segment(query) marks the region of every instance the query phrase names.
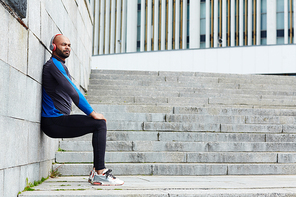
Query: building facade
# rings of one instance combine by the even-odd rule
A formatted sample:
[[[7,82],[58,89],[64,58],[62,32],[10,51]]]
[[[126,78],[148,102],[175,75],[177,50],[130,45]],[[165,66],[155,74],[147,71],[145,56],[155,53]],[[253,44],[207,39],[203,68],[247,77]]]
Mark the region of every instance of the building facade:
[[[97,0],[93,2],[94,10],[94,27],[93,50],[93,55],[121,54],[134,52],[176,51],[185,50],[198,50],[202,53],[205,49],[210,49],[227,48],[231,47],[244,52],[244,47],[257,46],[263,46],[252,49],[266,51],[265,46],[272,46],[276,45],[281,46],[294,44],[296,40],[294,28],[296,21],[294,13],[296,6],[295,0],[127,0]],[[100,59],[105,64],[109,64],[103,60],[107,58],[109,62],[111,57],[101,57]],[[96,57],[93,57],[93,68],[98,67],[96,62]],[[110,69],[116,68],[112,65],[108,65]],[[221,55],[226,51],[218,50]],[[204,71],[204,69],[197,69],[194,71]],[[216,50],[212,50],[205,53],[211,53]],[[265,54],[270,57],[273,54]],[[292,71],[289,68],[288,74]],[[174,52],[172,56],[177,56]],[[222,59],[224,62],[228,59]],[[112,61],[114,65],[117,62]]]

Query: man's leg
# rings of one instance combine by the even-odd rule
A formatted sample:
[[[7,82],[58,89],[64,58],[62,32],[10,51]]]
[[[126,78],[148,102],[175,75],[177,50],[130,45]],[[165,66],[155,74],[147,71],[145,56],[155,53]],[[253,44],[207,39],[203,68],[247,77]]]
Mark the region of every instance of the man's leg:
[[[94,166],[97,171],[105,169],[105,160],[106,138],[106,122],[103,120],[96,120],[91,117],[83,115],[69,115],[67,116],[63,116],[51,118],[42,118],[41,123],[41,127],[45,134],[53,138],[70,138],[82,136],[89,133],[93,133],[92,143],[93,147],[94,157]]]

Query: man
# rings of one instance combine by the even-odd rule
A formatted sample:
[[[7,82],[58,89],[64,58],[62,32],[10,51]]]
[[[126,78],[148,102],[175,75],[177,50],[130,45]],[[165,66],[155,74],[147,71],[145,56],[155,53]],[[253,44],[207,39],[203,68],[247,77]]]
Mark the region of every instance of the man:
[[[84,97],[71,80],[70,74],[65,64],[65,59],[69,57],[71,50],[71,44],[68,38],[60,34],[56,34],[51,40],[50,47],[52,51],[52,57],[47,61],[43,67],[42,80],[42,109],[41,128],[46,135],[53,138],[67,138],[78,137],[89,133],[93,133],[92,142],[94,157],[94,169],[90,172],[89,183],[97,185],[122,185],[124,182],[114,177],[111,173],[112,170],[105,168],[106,131],[106,120],[103,115],[95,112]],[[70,115],[72,100],[77,107],[83,111],[86,115]]]

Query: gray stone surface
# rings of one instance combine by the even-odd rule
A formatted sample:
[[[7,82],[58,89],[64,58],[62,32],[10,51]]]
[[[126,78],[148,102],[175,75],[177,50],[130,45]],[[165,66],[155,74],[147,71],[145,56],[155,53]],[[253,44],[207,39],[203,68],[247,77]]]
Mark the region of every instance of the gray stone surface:
[[[105,196],[151,196],[155,197],[159,196],[163,196],[167,197],[172,196],[232,196],[254,196],[270,197],[295,196],[296,190],[293,184],[294,176],[220,176],[206,177],[202,176],[190,177],[162,176],[120,176],[119,178],[125,181],[124,186],[108,187],[94,187],[86,182],[87,177],[62,177],[48,180],[35,188],[39,191],[23,192],[19,197],[26,196],[34,197],[41,196],[67,196]],[[84,191],[79,190],[73,191],[75,189],[81,189]],[[55,191],[59,189],[61,191]]]
[[[16,168],[9,168],[4,170],[4,182],[3,180],[4,186],[4,192],[3,192],[5,197],[12,196],[17,196],[17,195],[20,190],[20,179],[16,179],[15,177],[19,177],[20,173],[20,168],[18,167],[14,167]]]
[[[0,196],[4,196],[4,170],[0,170]]]
[[[218,152],[204,153],[200,152],[202,153],[187,153],[187,162],[192,163],[244,163],[272,163],[277,162],[277,154],[275,153],[264,153],[246,152],[248,153],[242,152],[238,152],[240,153],[234,152]]]
[[[3,125],[2,127],[1,134],[1,140],[2,142],[0,146],[1,146],[2,153],[0,165],[0,169],[26,164],[28,161],[28,130],[29,128],[25,121],[12,118],[5,117],[1,117]]]
[[[8,51],[7,49],[9,45],[8,44],[8,36],[7,32],[8,32],[10,18],[12,17],[6,10],[3,6],[0,6],[0,13],[1,17],[0,24],[1,28],[0,33],[0,41],[1,45],[0,50],[0,59],[5,62],[7,62],[8,58]]]
[[[130,130],[132,131],[143,130],[143,122],[126,121],[107,121],[107,126],[108,130],[119,131],[122,130]]]
[[[262,125],[258,124],[221,124],[221,131],[224,132],[251,132],[276,133],[282,133],[283,129],[283,126],[281,125],[263,124]]]
[[[235,98],[223,97],[215,98],[217,97],[212,97],[210,98],[209,99],[209,104],[213,104],[230,105],[234,105],[232,104],[239,105],[254,105],[273,106],[294,106],[295,100],[287,100],[279,98],[280,99],[267,99],[249,98]]]
[[[124,121],[143,122],[152,122],[157,121],[155,122],[164,121],[165,119],[165,114],[153,113],[133,113],[115,112],[110,112],[112,113],[106,112],[101,112],[108,121],[111,120],[118,121],[122,120]]]
[[[179,114],[175,115],[166,115],[166,122],[192,122],[207,123],[211,123],[216,122],[214,123],[237,124],[242,124],[246,123],[246,117],[244,116],[219,116],[205,115],[187,114]]]
[[[227,151],[238,152],[240,151],[245,152],[291,152],[295,151],[296,147],[295,143],[293,142],[286,142],[288,143],[280,142],[261,142],[257,143],[247,142],[235,142],[231,143],[227,142],[209,142],[208,144],[208,148],[209,152]]]
[[[0,76],[0,92],[8,92],[9,90],[9,67],[6,63],[1,60],[0,61],[0,71],[1,69]],[[3,116],[7,115],[8,111],[7,105],[8,107],[8,102],[9,98],[7,94],[0,94],[0,115],[4,115]],[[2,48],[1,46],[0,48]]]
[[[177,72],[146,77],[144,73],[133,75],[133,71],[95,71],[91,76],[91,84],[87,97],[93,104],[95,110],[104,114],[108,120],[108,138],[106,158],[107,165],[120,175],[137,174],[170,175],[219,175],[240,174],[293,174],[295,159],[295,137],[292,133],[294,129],[296,110],[291,104],[294,99],[294,93],[286,90],[288,83],[291,87],[293,83],[288,82],[290,78],[266,76],[236,75],[197,73],[183,73]],[[68,139],[60,144],[70,151],[75,151],[75,148],[90,152],[61,152],[57,153],[59,159],[69,158],[65,162],[78,162],[77,158],[84,158],[88,164],[66,164],[61,167],[62,173],[71,174],[71,166],[77,175],[87,174],[92,165],[92,156],[90,142],[91,136],[74,139]],[[266,87],[276,81],[275,85],[271,85],[274,89]],[[220,102],[211,103],[212,98]],[[251,87],[240,86],[244,83]],[[174,96],[175,92],[179,92],[179,96]],[[106,97],[97,96],[101,94]]]
[[[280,153],[278,156],[278,162],[281,163],[296,163],[296,154],[294,153]]]
[[[144,125],[144,130],[151,131],[193,131],[220,131],[220,124],[216,124],[212,123],[213,124],[194,123],[187,123],[189,122],[181,123],[172,122],[170,123],[166,122],[160,123],[162,122],[145,122]]]
[[[27,102],[26,98],[26,91],[25,91],[27,87],[26,78],[25,74],[19,71],[12,67],[10,67],[9,80],[9,87],[8,98],[9,98],[8,102],[8,106],[6,106],[8,109],[8,116],[17,118],[26,119],[27,112],[26,105],[24,105],[24,102]],[[23,102],[19,102],[19,101],[23,101]]]
[[[54,24],[52,20],[48,14],[46,7],[43,1],[40,1],[40,14],[41,16],[40,21],[41,19],[40,28],[40,38],[39,38],[42,42],[47,48],[49,51],[49,46],[52,36],[58,33],[60,33],[59,31],[55,32],[54,29]],[[42,52],[45,53],[45,51]],[[46,59],[48,59],[47,57]]]
[[[153,175],[166,175],[170,176],[181,175],[185,176],[204,175],[226,175],[227,171],[227,165],[223,164],[208,164],[210,165],[204,164],[181,164],[173,165],[169,163],[165,163],[163,164],[154,164],[153,167]]]
[[[28,31],[22,26],[17,22],[15,18],[9,17],[9,24],[8,33],[9,37],[8,38],[8,64],[13,67],[25,74],[27,74],[27,51],[28,35]],[[23,46],[21,47],[18,46]]]
[[[27,177],[32,182],[48,176],[49,170],[55,157],[55,152],[58,147],[58,139],[54,140],[47,137],[40,130],[41,96],[41,79],[42,65],[51,55],[48,50],[49,42],[53,35],[60,32],[69,33],[72,41],[72,62],[78,62],[79,67],[76,65],[71,66],[70,71],[74,73],[75,83],[79,86],[87,87],[90,69],[89,64],[91,56],[91,34],[92,24],[85,2],[79,4],[80,8],[76,2],[69,1],[67,5],[72,5],[66,8],[61,0],[55,2],[35,0],[28,1],[27,18],[22,21],[30,28],[28,30],[23,26],[10,14],[5,10],[3,6],[0,6],[0,24],[1,28],[0,33],[0,93],[0,132],[1,136],[0,141],[1,156],[0,163],[0,196],[16,196],[19,191],[24,189],[25,181]],[[84,46],[78,49],[81,42],[89,42]],[[82,26],[76,23],[78,20],[83,22]],[[82,30],[83,32],[78,36],[77,32]],[[81,39],[86,35],[88,40]],[[77,7],[73,11],[67,10]]]
[[[257,164],[251,164],[247,165],[239,164],[235,164],[233,165],[229,165],[228,174],[233,175],[262,175],[283,174],[281,175],[288,174],[292,175],[296,174],[296,168],[295,164],[267,164],[263,165]]]
[[[197,142],[211,142],[215,141],[226,142],[264,142],[266,137],[265,138],[265,134],[259,134],[239,133],[210,133],[190,132],[159,132],[159,140],[162,141],[176,141]]]
[[[92,151],[93,149],[91,141],[74,141],[67,140],[63,141],[60,141],[60,143],[59,147],[64,150],[71,151]],[[107,141],[106,147],[106,151],[132,151],[133,149],[133,142],[131,141],[127,142],[125,141],[115,142],[111,141]]]
[[[294,125],[290,125],[292,124],[288,125],[283,125],[283,132],[286,133],[296,133],[296,126]]]
[[[144,140],[151,141],[157,141],[158,139],[158,132],[145,132],[127,131],[108,131],[107,134],[107,141],[144,141]]]
[[[129,163],[127,166],[127,163],[106,163],[106,167],[113,170],[114,174],[121,175],[163,175],[184,176],[186,175],[191,176],[210,175],[208,176],[223,175],[295,175],[295,164],[291,163],[283,163],[279,164],[275,163],[242,163],[238,164],[234,163]],[[88,175],[93,166],[91,163],[87,164],[79,163],[81,164],[55,164],[54,167],[55,168],[59,167],[59,171],[64,175]]]
[[[295,142],[296,140],[296,134],[266,134],[266,141],[269,142]]]
[[[40,38],[40,33],[41,17],[40,4],[40,0],[29,0],[31,1],[27,1],[28,5],[27,14],[28,12],[27,20],[28,18],[28,25],[30,29],[36,36]],[[29,49],[30,51],[30,48]]]
[[[157,162],[173,162],[171,163],[178,162],[186,162],[186,153],[182,152],[158,152],[160,153],[154,152],[106,152],[105,159],[106,162],[119,163],[123,162],[126,163],[136,163]],[[89,162],[88,163],[93,161],[93,153],[91,152],[57,152],[56,155],[56,162],[61,163],[65,162],[69,163],[69,162],[73,163],[78,162],[85,163]]]
[[[37,37],[31,32],[29,32],[29,38],[28,57],[28,75],[41,84],[42,82],[42,74],[43,64],[47,61],[45,58],[45,53],[49,53],[46,51],[45,51],[39,55],[36,55],[36,50],[39,51],[43,51],[44,47],[41,44]],[[40,26],[38,26],[39,32],[40,35]],[[38,16],[38,17],[40,21],[40,16]],[[32,3],[30,0],[30,4],[32,4],[33,0]],[[39,4],[38,2],[37,5]]]
[[[38,129],[40,129],[40,124],[34,123],[29,123],[29,130],[27,136],[28,134],[28,142],[27,142],[30,148],[28,150],[28,162],[31,163],[37,162],[40,161],[47,159],[49,159],[48,157],[42,158],[41,155],[41,147],[47,144],[42,144],[40,139],[41,139],[42,132]]]
[[[40,83],[38,83],[34,80],[28,77],[26,79],[26,87],[27,91],[25,92],[23,105],[25,108],[25,116],[27,120],[34,122],[40,122],[41,118],[41,108],[42,92],[42,88]],[[26,110],[29,109],[31,110]]]
[[[268,123],[275,124],[295,124],[295,117],[289,116],[283,116],[279,117],[271,116],[247,116],[245,122],[248,124],[270,124]]]

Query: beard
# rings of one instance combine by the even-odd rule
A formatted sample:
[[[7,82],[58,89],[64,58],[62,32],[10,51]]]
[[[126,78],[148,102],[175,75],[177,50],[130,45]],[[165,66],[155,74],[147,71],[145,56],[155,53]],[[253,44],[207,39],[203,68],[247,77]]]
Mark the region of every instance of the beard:
[[[63,50],[65,51],[60,50],[57,46],[56,50],[56,54],[61,57],[64,58],[68,58],[70,54],[70,51],[68,50]],[[66,53],[67,51],[68,53],[69,54]]]

